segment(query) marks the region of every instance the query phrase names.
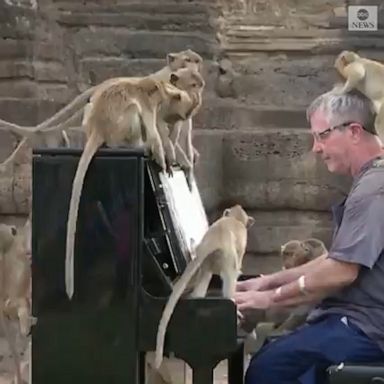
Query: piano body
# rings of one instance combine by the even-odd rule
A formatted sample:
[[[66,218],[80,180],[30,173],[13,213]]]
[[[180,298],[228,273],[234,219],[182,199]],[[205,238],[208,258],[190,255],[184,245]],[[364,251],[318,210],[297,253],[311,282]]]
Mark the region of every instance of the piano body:
[[[69,384],[125,383],[136,384],[145,382],[143,365],[145,352],[154,350],[158,323],[174,279],[182,273],[189,258],[189,237],[199,240],[207,225],[197,188],[192,195],[187,189],[184,174],[177,170],[172,180],[159,174],[156,166],[137,150],[101,148],[91,163],[84,184],[80,204],[75,245],[75,292],[71,301],[67,298],[64,284],[66,227],[72,182],[81,153],[81,149],[35,149],[33,153],[33,177],[32,290],[33,314],[38,320],[32,331],[32,384]],[[238,342],[235,305],[229,300],[211,296],[203,299],[182,299],[177,306],[168,328],[165,350],[188,363],[193,370],[193,384],[213,384],[213,369],[221,360],[229,358],[230,383],[242,383],[242,356]]]

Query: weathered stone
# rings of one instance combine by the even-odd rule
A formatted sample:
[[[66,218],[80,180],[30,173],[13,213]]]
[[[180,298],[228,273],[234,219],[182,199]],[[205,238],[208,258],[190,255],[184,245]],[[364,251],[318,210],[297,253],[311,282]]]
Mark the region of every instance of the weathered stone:
[[[222,199],[223,176],[223,172],[221,160],[223,155],[222,151],[223,137],[223,133],[216,131],[194,131],[193,140],[193,144],[199,152],[200,154],[199,160],[195,167],[195,171],[196,179],[200,194],[201,194],[204,207],[208,214],[209,214],[217,209]]]
[[[248,214],[255,218],[255,223],[249,230],[249,239],[246,250],[252,253],[269,254],[279,254],[280,250],[280,246],[290,240],[295,239],[301,240],[312,237],[320,239],[329,247],[332,233],[332,225],[330,213],[306,211],[286,211],[282,210],[276,211],[259,211],[249,210]]]
[[[61,24],[73,27],[78,26],[82,27],[90,25],[99,26],[128,27],[133,30],[170,31],[190,31],[211,32],[211,28],[207,21],[207,14],[160,14],[148,13],[116,12],[114,13],[97,12],[87,13],[83,12],[79,13],[60,13],[57,21]]]
[[[268,106],[269,107],[247,105],[238,101],[234,101],[230,99],[210,99],[206,97],[202,107],[198,113],[194,118],[194,127],[197,129],[211,129],[238,130],[244,128],[261,127],[298,128],[308,126],[306,119],[304,110],[284,107]]]
[[[66,71],[62,63],[54,62],[44,62],[38,61],[34,63],[34,78],[36,81],[54,83],[52,82],[63,83],[67,83],[69,79],[69,75]]]
[[[16,208],[15,213],[28,214],[30,210],[31,204],[31,196],[32,192],[31,175],[32,168],[31,167],[31,162],[27,163],[21,164],[14,167],[13,189],[13,199]]]
[[[22,80],[4,80],[0,81],[0,97],[30,98],[35,98],[35,84],[33,81],[20,79]]]
[[[164,58],[168,52],[178,51],[190,48],[195,50],[200,53],[203,57],[211,57],[215,45],[213,40],[206,36],[198,32],[193,34],[164,32],[136,31],[130,31],[126,29],[117,28],[113,29],[101,27],[93,27],[89,29],[82,29],[74,33],[73,38],[76,51],[80,56],[124,56],[130,58]],[[153,44],[154,41],[161,41],[161,44]]]
[[[115,3],[111,4],[109,0],[103,1],[98,0],[93,2],[82,3],[75,1],[53,1],[59,11],[71,12],[75,14],[81,12],[99,12],[117,14],[126,12],[127,13],[139,13],[155,15],[159,13],[159,7],[161,4],[161,14],[182,14],[189,16],[199,14],[205,14],[207,13],[205,2],[189,1],[165,1],[161,0],[146,2],[139,2],[135,1],[122,3]]]
[[[224,199],[234,200],[247,207],[263,209],[292,209],[322,211],[329,210],[330,206],[340,195],[348,190],[348,180],[332,178],[321,163],[309,152],[311,145],[309,132],[305,131],[300,132],[291,130],[279,131],[258,130],[250,132],[229,133],[225,135],[223,145],[223,178],[225,182],[225,194]]]
[[[33,67],[31,62],[24,61],[6,60],[2,60],[0,63],[0,79],[26,78],[32,79],[34,76]]]

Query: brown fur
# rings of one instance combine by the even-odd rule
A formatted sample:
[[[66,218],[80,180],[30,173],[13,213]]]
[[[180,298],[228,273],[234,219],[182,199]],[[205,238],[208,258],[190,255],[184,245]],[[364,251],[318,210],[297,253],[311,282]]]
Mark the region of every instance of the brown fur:
[[[164,171],[166,167],[162,143],[156,126],[157,110],[163,108],[162,118],[167,122],[182,119],[187,119],[195,107],[194,102],[187,93],[176,88],[170,84],[158,81],[148,77],[147,78],[127,79],[111,84],[95,94],[91,106],[87,120],[85,130],[87,138],[86,144],[78,165],[77,171],[74,179],[67,226],[66,259],[65,269],[67,294],[71,299],[74,288],[73,273],[74,245],[78,208],[84,179],[89,165],[98,148],[104,143],[110,146],[114,146],[126,143],[135,146],[143,145],[142,128],[145,132],[145,143],[156,161]]]
[[[5,335],[14,360],[16,381],[21,384],[20,359],[16,349],[15,340],[13,340],[9,331],[8,323],[6,317],[13,319],[17,319],[19,322],[21,333],[26,336],[29,332],[30,328],[34,321],[31,315],[31,271],[30,260],[27,254],[27,249],[31,247],[27,243],[29,236],[30,224],[28,221],[24,229],[26,233],[19,233],[15,227],[4,224],[0,224],[0,244],[1,264],[0,268],[1,276],[0,280],[1,296],[0,301],[1,305],[0,312],[0,318]]]
[[[163,357],[164,340],[167,327],[179,299],[183,293],[191,279],[194,279],[194,288],[190,297],[205,297],[212,275],[215,274],[220,275],[223,281],[223,296],[229,299],[233,299],[235,291],[237,278],[241,272],[242,260],[245,252],[247,241],[247,228],[254,224],[254,219],[248,216],[239,204],[225,210],[222,216],[210,226],[195,250],[195,256],[187,266],[183,274],[176,283],[165,307],[158,327],[156,351],[155,366],[158,370],[161,365]]]
[[[347,81],[341,86],[335,86],[335,88],[331,91],[336,94],[341,94],[346,93],[354,89],[356,89],[362,93],[372,101],[374,110],[377,115],[374,123],[376,132],[383,141],[384,139],[384,65],[376,61],[364,58],[351,51],[343,51],[337,57],[334,65],[339,74]]]

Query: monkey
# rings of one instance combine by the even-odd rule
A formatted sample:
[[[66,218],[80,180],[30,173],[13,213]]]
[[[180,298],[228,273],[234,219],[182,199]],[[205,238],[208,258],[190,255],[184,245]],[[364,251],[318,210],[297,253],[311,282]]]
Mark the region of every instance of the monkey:
[[[105,143],[111,146],[127,143],[136,146],[143,145],[142,127],[146,135],[145,143],[149,148],[152,156],[164,172],[166,168],[163,146],[156,125],[156,113],[158,109],[164,108],[162,115],[166,122],[173,123],[180,119],[187,119],[195,107],[195,101],[189,97],[187,93],[165,82],[160,82],[148,77],[135,79],[125,79],[101,89],[92,102],[85,130],[87,140],[77,168],[73,183],[67,225],[66,255],[65,264],[65,284],[68,297],[72,298],[74,290],[73,271],[74,246],[78,209],[84,179],[89,165],[98,148]]]
[[[175,163],[180,163],[184,171],[191,169],[191,166],[187,156],[184,152],[183,148],[187,148],[188,153],[194,149],[191,146],[187,147],[179,145],[179,140],[191,140],[191,118],[188,119],[186,128],[182,125],[183,121],[179,121],[174,124],[167,123],[163,117],[163,112],[160,108],[157,118],[157,123],[158,129],[163,145],[165,153],[165,159],[167,163],[167,171],[171,174],[171,165]],[[177,88],[187,92],[189,96],[195,99],[195,107],[191,114],[191,117],[195,115],[200,108],[202,103],[202,92],[205,86],[205,82],[202,76],[194,68],[185,67],[169,74],[167,78],[164,70],[159,78],[156,77],[156,73],[147,77],[161,81],[163,78]],[[103,89],[113,84],[130,79],[137,81],[139,77],[130,78],[122,77],[109,79],[100,85],[91,97],[89,103],[85,106],[83,121],[83,126],[86,125],[93,101]]]
[[[213,274],[220,275],[223,282],[222,293],[224,297],[233,300],[236,287],[236,281],[241,272],[241,266],[247,243],[247,229],[251,227],[254,223],[254,218],[247,215],[243,208],[239,205],[235,205],[230,208],[225,209],[221,217],[210,225],[199,244],[194,249],[195,257],[189,262],[185,270],[181,276],[177,281],[163,311],[159,324],[157,333],[155,361],[154,365],[156,369],[160,369],[163,357],[164,342],[166,330],[168,324],[174,311],[176,305],[191,279],[194,279],[194,286],[190,297],[195,298],[204,297],[207,292],[209,284]]]
[[[384,141],[384,65],[376,61],[361,57],[353,51],[342,51],[337,57],[335,61],[334,66],[338,72],[346,81],[342,86],[336,85],[332,91],[332,93],[339,95],[349,92],[353,89],[356,89],[362,93],[371,100],[376,117],[374,125],[376,132],[382,141]]]
[[[0,320],[14,361],[16,381],[18,384],[22,383],[20,364],[20,358],[17,352],[15,342],[12,338],[9,329],[6,317],[18,319],[21,333],[26,337],[29,333],[30,326],[34,324],[36,320],[30,315],[31,307],[30,303],[31,283],[31,271],[30,260],[28,259],[26,247],[28,239],[25,235],[28,235],[29,225],[27,220],[23,231],[19,233],[15,226],[0,224],[0,244],[1,262],[0,271],[1,297]]]
[[[89,104],[89,99],[96,90],[106,82],[91,87],[76,97],[72,102],[45,121],[35,127],[30,127],[20,126],[0,119],[0,127],[23,137],[11,155],[0,165],[3,170],[11,163],[16,160],[17,156],[23,149],[28,142],[39,134],[61,130],[64,141],[67,147],[70,146],[69,139],[65,132],[66,129],[83,114],[83,124],[84,126],[88,116]],[[171,73],[181,68],[188,68],[200,72],[202,67],[203,60],[201,56],[192,50],[189,49],[174,53],[168,53],[166,59],[167,65],[151,75],[158,80],[167,81]]]
[[[307,315],[312,306],[303,305],[287,312],[281,309],[268,309],[264,311],[260,310],[250,312],[243,321],[241,327],[247,334],[245,341],[246,349],[250,351],[254,351],[262,345],[267,337],[271,335],[278,335],[293,330],[305,322]],[[316,238],[310,238],[303,240],[291,240],[280,246],[280,256],[282,263],[282,269],[290,269],[306,263],[328,252],[324,243],[320,240]]]
[[[290,269],[299,266],[308,262],[318,257],[327,252],[327,249],[324,243],[320,240],[316,238],[310,238],[303,240],[291,240],[281,246],[281,250],[280,255],[282,261],[283,269]]]

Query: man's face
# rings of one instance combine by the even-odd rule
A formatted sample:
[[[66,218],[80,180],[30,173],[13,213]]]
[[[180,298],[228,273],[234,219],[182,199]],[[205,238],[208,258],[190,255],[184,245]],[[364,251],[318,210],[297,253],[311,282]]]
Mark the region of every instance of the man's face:
[[[334,173],[347,174],[350,172],[349,156],[351,144],[351,138],[348,131],[348,127],[336,126],[330,124],[324,113],[320,111],[316,111],[310,118],[311,130],[313,137],[313,144],[312,151],[321,156],[329,171]]]

